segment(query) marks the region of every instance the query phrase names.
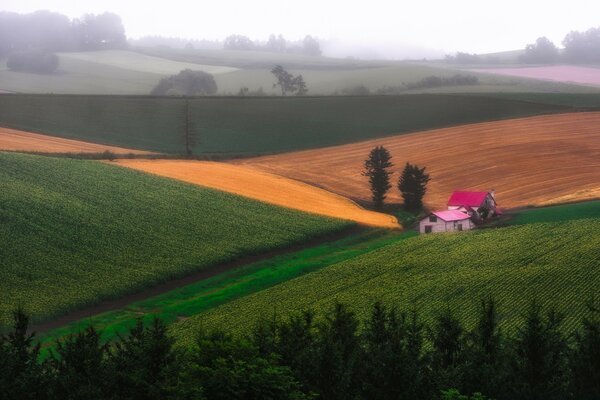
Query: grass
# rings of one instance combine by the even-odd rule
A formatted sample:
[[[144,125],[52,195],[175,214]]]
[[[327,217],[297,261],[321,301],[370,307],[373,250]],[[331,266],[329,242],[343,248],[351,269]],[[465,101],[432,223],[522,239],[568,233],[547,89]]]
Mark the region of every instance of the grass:
[[[349,259],[389,244],[414,236],[415,232],[399,233],[395,231],[370,229],[333,242],[329,242],[305,249],[273,257],[267,260],[249,264],[221,274],[168,292],[164,294],[133,303],[124,309],[108,312],[75,322],[43,334],[42,339],[45,344],[74,332],[84,329],[91,324],[102,330],[104,339],[109,341],[119,334],[124,334],[140,317],[149,320],[156,315],[168,323],[172,323],[241,297],[245,296],[305,274],[319,270],[329,265]]]
[[[138,291],[155,284],[242,257],[284,247],[351,226],[348,222],[324,218],[268,205],[232,195],[96,162],[6,153],[0,153],[0,281],[0,323],[5,322],[11,309],[21,305],[38,322],[78,308]]]
[[[191,126],[196,133],[197,145],[194,150],[196,154],[249,155],[290,151],[342,144],[392,135],[469,123],[572,110],[566,106],[542,104],[485,96],[463,95],[405,95],[399,96],[347,97],[231,98],[223,97],[190,99]],[[176,98],[82,96],[0,95],[0,124],[8,127],[133,148],[181,154],[184,150],[183,132],[185,117],[185,100]]]
[[[510,331],[520,319],[527,305],[535,297],[544,306],[554,306],[566,316],[565,329],[572,329],[585,311],[585,302],[599,291],[600,283],[600,254],[598,247],[600,232],[600,217],[586,220],[546,223],[540,223],[454,234],[444,234],[421,236],[394,243],[368,253],[233,301],[173,325],[172,333],[184,343],[192,340],[198,328],[220,328],[234,332],[246,332],[258,318],[282,316],[308,308],[318,311],[328,309],[332,303],[340,301],[350,305],[361,318],[366,317],[373,302],[377,300],[406,309],[416,307],[425,321],[429,321],[434,313],[445,307],[452,309],[468,326],[472,326],[478,300],[490,294],[497,299],[502,311],[502,326]]]
[[[540,222],[555,222],[584,219],[593,217],[600,218],[600,200],[597,201],[591,201],[569,204],[523,210],[517,213],[510,223],[515,225],[528,224]]]

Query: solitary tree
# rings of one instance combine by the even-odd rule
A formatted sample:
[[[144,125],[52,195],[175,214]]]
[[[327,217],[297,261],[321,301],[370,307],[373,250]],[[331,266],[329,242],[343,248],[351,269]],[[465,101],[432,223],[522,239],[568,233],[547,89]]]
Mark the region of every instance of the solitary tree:
[[[368,158],[364,163],[364,167],[363,176],[367,176],[369,179],[373,202],[376,208],[381,209],[387,193],[391,187],[390,180],[390,175],[393,174],[389,170],[393,165],[389,151],[382,146],[377,146],[371,150]]]
[[[407,162],[398,183],[398,187],[404,200],[405,208],[409,210],[417,210],[421,209],[423,205],[422,200],[426,192],[426,186],[430,179],[429,174],[425,173],[425,167],[420,168],[416,165],[413,165]]]
[[[288,93],[294,93],[297,95],[302,95],[306,94],[307,90],[306,84],[304,80],[302,75],[295,76],[290,73],[286,70],[280,65],[276,65],[270,72],[276,77],[277,81],[273,86],[274,88],[278,86],[280,87],[282,96],[284,96]]]

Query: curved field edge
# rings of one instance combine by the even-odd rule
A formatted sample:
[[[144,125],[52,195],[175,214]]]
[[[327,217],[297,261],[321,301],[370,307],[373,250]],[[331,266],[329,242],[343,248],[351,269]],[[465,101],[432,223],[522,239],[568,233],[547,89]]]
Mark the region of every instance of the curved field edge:
[[[276,207],[221,192],[96,162],[73,160],[0,152],[0,251],[3,255],[0,266],[0,321],[5,322],[11,309],[22,305],[38,322],[80,307],[141,290],[146,287],[245,256],[275,249],[341,230],[352,225],[344,221],[325,218]]]
[[[363,202],[371,202],[368,182],[361,174],[365,157],[374,146],[383,145],[390,151],[394,165],[392,179],[396,182],[406,161],[425,167],[431,176],[424,202],[430,207],[445,207],[449,195],[456,190],[495,190],[500,207],[519,207],[600,198],[600,136],[597,128],[600,123],[600,112],[576,112],[470,124],[372,140],[339,146],[231,161],[236,164],[241,164],[316,185],[330,191]],[[394,188],[388,194],[386,202],[401,202],[400,192]]]
[[[132,154],[143,155],[150,155],[155,153],[145,151],[105,145],[77,140],[69,139],[23,131],[0,127],[0,151],[32,152],[41,153],[72,153],[76,154],[89,153],[98,153],[109,152],[122,155]]]
[[[448,306],[469,326],[480,298],[490,295],[497,299],[502,310],[502,325],[509,331],[520,318],[528,303],[535,297],[544,306],[554,305],[566,316],[565,327],[569,329],[578,322],[585,311],[585,302],[595,294],[600,286],[600,254],[597,249],[600,236],[600,218],[588,218],[575,221],[540,223],[454,234],[427,235],[392,244],[372,252],[231,302],[172,326],[171,331],[184,344],[191,344],[198,329],[222,329],[235,332],[247,332],[258,318],[271,318],[275,315],[282,317],[306,309],[322,311],[335,302],[343,302],[351,306],[361,317],[365,317],[372,303],[379,300],[405,309],[416,307],[426,322],[436,311]]]
[[[330,192],[315,186],[273,174],[267,173],[253,168],[217,162],[178,160],[118,160],[117,164],[125,167],[219,190],[275,205],[328,217],[344,219],[369,226],[396,229],[401,228],[396,218],[390,215],[365,209],[347,198]]]
[[[418,95],[353,97],[347,96],[319,97],[215,97],[183,99],[179,98],[139,96],[13,95],[0,95],[0,126],[95,142],[168,153],[185,153],[184,127],[187,113],[189,120],[190,133],[196,136],[194,154],[223,156],[267,154],[337,145],[405,133],[477,122],[569,111],[574,108],[568,106],[529,102],[489,96],[417,94]]]

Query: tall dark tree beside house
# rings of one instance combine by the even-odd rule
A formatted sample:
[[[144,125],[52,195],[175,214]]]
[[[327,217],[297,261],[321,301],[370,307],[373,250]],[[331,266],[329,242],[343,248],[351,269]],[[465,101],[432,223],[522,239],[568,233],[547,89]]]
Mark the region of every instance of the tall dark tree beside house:
[[[398,186],[404,200],[405,208],[409,210],[418,210],[422,208],[423,204],[423,198],[426,193],[427,184],[431,178],[425,171],[426,167],[420,168],[416,165],[411,164],[407,162],[403,171],[399,179]]]
[[[363,176],[369,177],[369,180],[372,196],[373,203],[377,209],[382,209],[387,193],[391,187],[390,180],[391,173],[389,170],[393,165],[389,151],[384,146],[377,146],[371,150],[369,157],[365,160],[364,165]]]

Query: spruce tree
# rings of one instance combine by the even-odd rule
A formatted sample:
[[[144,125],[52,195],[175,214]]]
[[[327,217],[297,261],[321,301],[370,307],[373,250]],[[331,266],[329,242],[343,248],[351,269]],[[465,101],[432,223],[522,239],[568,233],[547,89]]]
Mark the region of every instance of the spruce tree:
[[[425,171],[426,167],[420,168],[416,165],[413,165],[407,162],[398,182],[398,187],[404,200],[404,205],[407,210],[420,210],[423,206],[423,198],[426,193],[427,187],[430,177]]]
[[[575,345],[571,355],[570,367],[571,375],[571,391],[575,398],[584,400],[593,399],[600,399],[600,304],[590,300],[588,307],[589,315],[583,318],[582,327],[575,335]]]
[[[365,160],[364,165],[363,176],[369,177],[369,182],[372,195],[372,200],[376,209],[381,209],[382,207],[387,193],[391,187],[390,180],[391,173],[389,170],[393,165],[389,151],[382,146],[377,146],[371,150],[369,157]]]

